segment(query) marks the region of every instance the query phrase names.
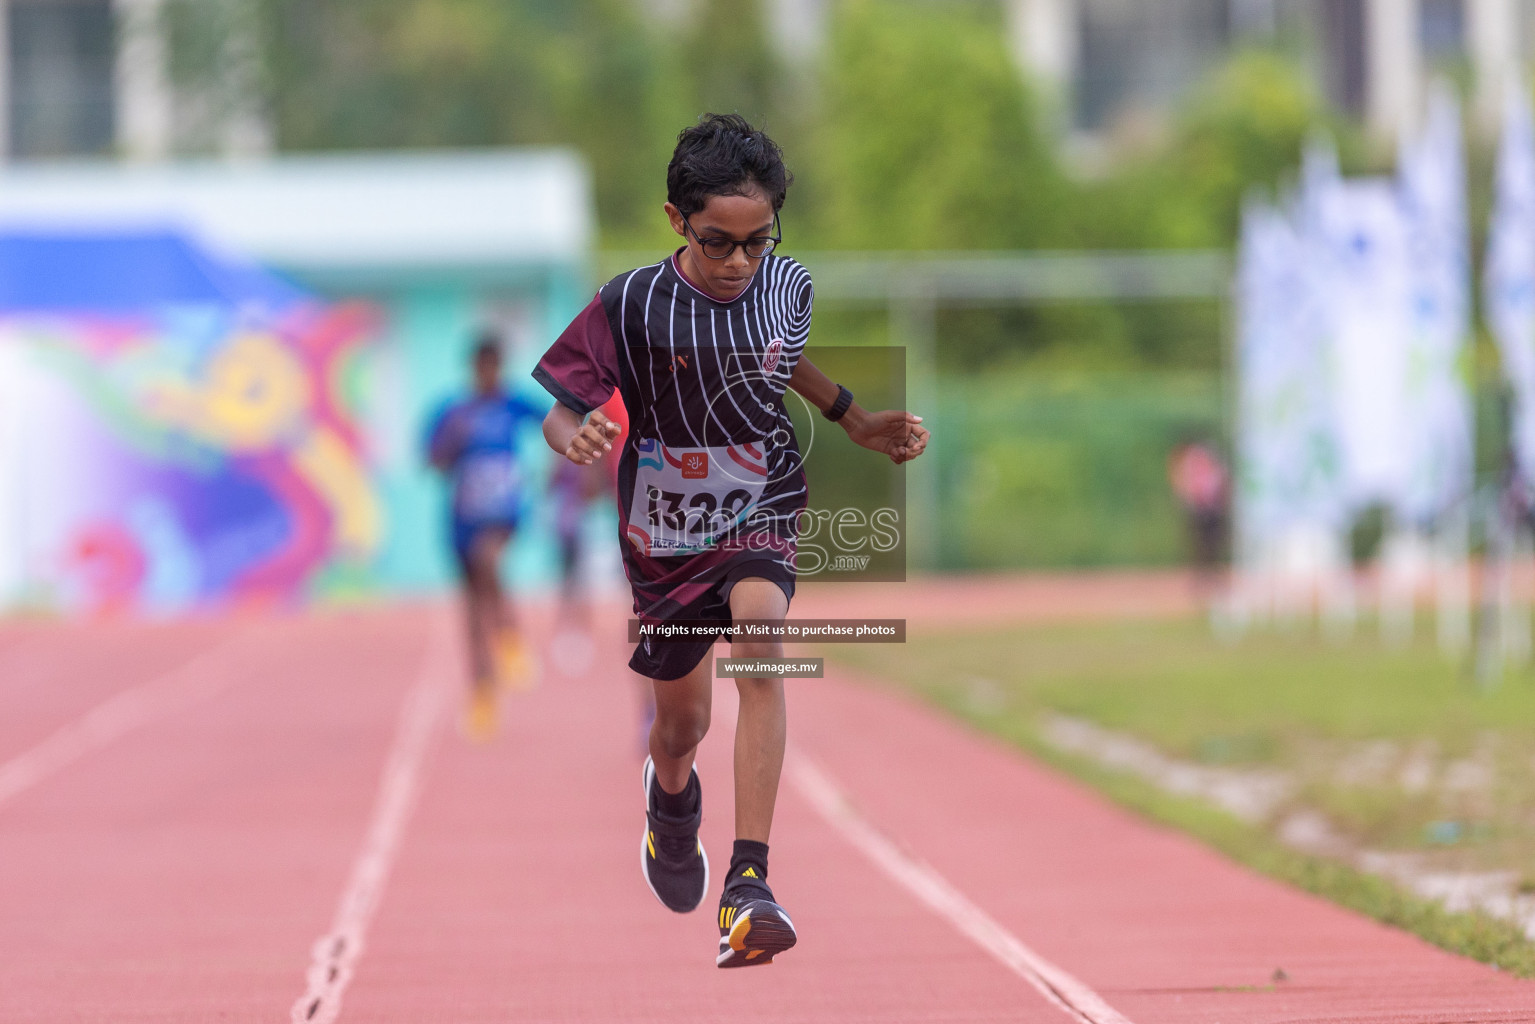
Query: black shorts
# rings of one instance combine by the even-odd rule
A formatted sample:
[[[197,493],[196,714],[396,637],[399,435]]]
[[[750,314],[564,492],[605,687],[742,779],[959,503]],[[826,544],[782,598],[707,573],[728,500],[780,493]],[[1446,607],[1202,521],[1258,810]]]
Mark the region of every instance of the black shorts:
[[[728,598],[734,584],[744,578],[757,577],[766,579],[778,585],[791,601],[795,590],[794,570],[779,559],[762,559],[741,562],[728,567],[723,578],[694,603],[677,614],[678,619],[718,620],[721,629],[731,624],[732,618]],[[691,672],[708,653],[718,639],[718,634],[712,637],[671,640],[646,639],[637,644],[629,663],[630,669],[647,678],[665,681],[679,679]]]

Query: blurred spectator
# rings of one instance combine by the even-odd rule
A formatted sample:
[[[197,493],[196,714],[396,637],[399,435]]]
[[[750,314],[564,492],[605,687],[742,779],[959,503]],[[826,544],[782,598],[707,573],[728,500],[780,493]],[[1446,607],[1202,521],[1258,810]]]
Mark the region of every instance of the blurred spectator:
[[[1171,486],[1184,514],[1189,536],[1190,554],[1196,588],[1203,599],[1213,598],[1226,543],[1229,475],[1223,460],[1212,444],[1202,439],[1189,439],[1175,446],[1169,458],[1168,470]]]

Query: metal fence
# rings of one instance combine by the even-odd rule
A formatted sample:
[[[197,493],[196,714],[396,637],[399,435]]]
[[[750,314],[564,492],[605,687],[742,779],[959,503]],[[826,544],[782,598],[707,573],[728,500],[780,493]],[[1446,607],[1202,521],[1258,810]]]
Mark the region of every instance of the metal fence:
[[[1225,308],[1230,293],[1231,257],[1222,250],[1125,252],[791,252],[812,271],[818,310],[865,310],[884,314],[886,343],[907,350],[908,407],[922,412],[936,439],[929,455],[908,468],[909,560],[913,569],[962,569],[1168,562],[1182,552],[1179,521],[1165,482],[1166,453],[1179,437],[1193,431],[1223,437],[1227,420],[1223,370],[1201,373],[1098,373],[1041,369],[960,375],[940,372],[941,310],[1012,308],[1068,303],[1131,304],[1198,301]],[[600,261],[604,276],[655,260],[655,253],[608,253]],[[845,344],[845,339],[813,332],[811,344]]]

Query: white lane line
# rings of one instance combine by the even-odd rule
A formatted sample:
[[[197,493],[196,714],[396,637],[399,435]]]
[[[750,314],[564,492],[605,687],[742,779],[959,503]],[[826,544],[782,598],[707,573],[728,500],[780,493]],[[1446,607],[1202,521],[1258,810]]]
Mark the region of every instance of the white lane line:
[[[417,679],[402,704],[396,735],[383,771],[369,828],[339,903],[331,930],[315,942],[306,976],[307,988],[293,1005],[290,1020],[296,1024],[330,1024],[338,1018],[344,994],[362,953],[366,932],[378,906],[406,825],[419,798],[424,764],[430,752],[445,701],[450,675],[443,665],[449,662],[451,631],[445,615],[434,628]]]
[[[113,696],[31,748],[0,765],[0,806],[88,753],[106,745],[137,728],[173,714],[226,688],[232,679],[235,660],[225,657],[238,641],[234,638],[201,653],[180,667]]]
[[[1060,968],[1038,955],[963,895],[930,866],[905,852],[860,816],[836,782],[801,753],[791,752],[786,765],[792,783],[826,821],[895,881],[1080,1024],[1132,1024],[1128,1019],[1108,1005],[1096,992]]]

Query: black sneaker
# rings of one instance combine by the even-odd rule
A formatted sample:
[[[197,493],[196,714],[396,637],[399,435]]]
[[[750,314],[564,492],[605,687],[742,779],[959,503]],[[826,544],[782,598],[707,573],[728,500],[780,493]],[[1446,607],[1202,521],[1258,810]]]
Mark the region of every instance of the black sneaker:
[[[730,880],[721,897],[718,919],[721,937],[716,963],[719,968],[743,967],[771,963],[775,955],[792,947],[797,942],[797,933],[786,911],[773,900],[773,895],[764,880],[757,880],[754,868],[747,868],[748,873]]]
[[[679,913],[691,912],[699,905],[708,888],[709,874],[708,860],[697,834],[702,815],[701,804],[690,818],[680,822],[662,818],[657,815],[654,802],[655,772],[652,759],[647,757],[644,767],[643,781],[647,812],[647,826],[641,841],[642,872],[651,891],[665,907]],[[693,782],[697,777],[695,768],[692,773]]]

